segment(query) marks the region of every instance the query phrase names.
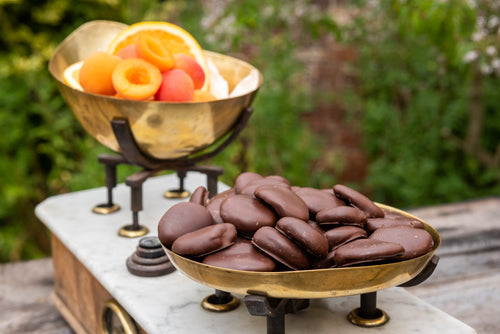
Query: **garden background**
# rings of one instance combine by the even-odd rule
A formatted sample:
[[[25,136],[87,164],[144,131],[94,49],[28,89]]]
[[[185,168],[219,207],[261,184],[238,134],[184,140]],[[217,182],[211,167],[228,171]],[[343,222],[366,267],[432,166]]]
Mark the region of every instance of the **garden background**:
[[[224,182],[230,185],[241,171],[284,175],[295,185],[328,188],[337,183],[345,183],[365,193],[376,201],[404,208],[446,203],[500,194],[500,18],[500,6],[497,1],[479,0],[420,1],[246,0],[169,0],[87,0],[76,2],[68,0],[0,0],[0,263],[46,256],[50,253],[49,233],[33,214],[35,206],[49,196],[105,185],[103,166],[97,163],[97,155],[108,151],[82,129],[60,95],[47,67],[48,61],[58,44],[77,27],[90,20],[103,19],[128,23],[157,20],[174,22],[192,33],[203,48],[243,59],[261,69],[264,83],[254,103],[255,112],[239,139],[210,162],[225,168]],[[120,182],[133,171],[132,167],[118,169]]]

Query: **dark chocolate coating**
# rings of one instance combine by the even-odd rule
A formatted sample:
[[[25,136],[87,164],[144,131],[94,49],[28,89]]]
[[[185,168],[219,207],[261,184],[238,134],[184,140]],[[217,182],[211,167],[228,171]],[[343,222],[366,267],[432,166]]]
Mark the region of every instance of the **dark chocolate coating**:
[[[274,271],[276,267],[276,263],[271,258],[257,250],[257,248],[249,241],[247,242],[238,242],[227,248],[218,252],[208,255],[204,258],[203,263],[205,264],[228,269],[249,271],[266,272]]]
[[[433,245],[434,245],[432,237],[426,230],[404,226],[394,227],[382,228],[375,231],[369,238],[384,241],[398,242],[405,250],[404,254],[401,256],[401,260],[405,260],[417,257],[425,254],[432,250]]]
[[[224,222],[221,217],[220,214],[220,207],[222,202],[228,197],[234,195],[234,187],[216,195],[210,199],[206,205],[207,210],[209,211],[213,218],[215,223],[219,224]]]
[[[294,189],[295,193],[305,202],[309,210],[313,215],[324,209],[332,208],[345,205],[343,201],[339,199],[331,192],[330,193],[317,189],[309,187],[301,187],[303,188]]]
[[[168,248],[170,248],[173,242],[182,235],[202,228],[214,224],[212,216],[204,206],[190,202],[181,202],[175,204],[165,212],[165,213],[160,219],[158,225],[158,239]]]
[[[294,217],[305,221],[309,221],[309,211],[305,202],[289,188],[287,188],[280,186],[263,185],[255,189],[254,195],[274,208],[280,217]]]
[[[353,225],[357,226],[364,227],[367,219],[365,213],[359,209],[354,207],[346,206],[341,206],[333,208],[325,209],[318,212],[316,216],[316,220],[320,226],[322,223],[337,223],[341,225]]]
[[[334,257],[337,266],[346,266],[358,264],[363,264],[385,260],[394,260],[403,254],[405,250],[399,243],[393,242],[387,242],[374,239],[357,239],[342,246],[336,249]]]
[[[273,227],[261,227],[254,235],[251,242],[259,249],[281,263],[294,270],[301,270],[308,269],[310,265],[310,261],[306,253],[297,245]]]
[[[189,201],[195,203],[205,206],[207,202],[209,194],[206,188],[202,186],[198,186],[193,192],[191,196]]]
[[[328,241],[330,250],[334,250],[343,245],[351,241],[358,239],[367,237],[367,233],[363,228],[355,226],[341,226],[334,228],[325,232],[325,236]]]
[[[366,214],[367,218],[380,218],[384,217],[384,212],[373,202],[369,198],[357,191],[344,185],[338,184],[333,187],[334,194],[342,200],[355,206],[361,210]]]
[[[336,266],[335,260],[334,255],[335,257],[335,250],[333,250],[328,253],[326,257],[322,258],[313,258],[311,262],[311,269],[318,269],[331,268]]]
[[[172,251],[177,254],[190,257],[200,257],[228,247],[233,244],[237,234],[235,226],[228,223],[219,224],[211,225],[195,231],[182,235],[173,242],[172,247]]]
[[[406,226],[421,229],[425,228],[424,224],[420,221],[415,219],[407,218],[398,218],[394,219],[390,218],[369,218],[367,220],[365,228],[369,234],[373,233],[376,229],[384,228],[400,226]]]
[[[221,203],[220,210],[220,214],[224,222],[234,224],[241,235],[247,237],[251,238],[258,229],[264,226],[274,226],[278,218],[272,209],[257,199],[249,195],[241,194],[236,194],[227,198]]]
[[[327,257],[326,256],[329,250],[328,241],[323,233],[320,232],[303,220],[291,217],[285,217],[278,220],[276,224],[276,229],[294,241],[301,246],[312,255],[319,258]]]
[[[252,172],[244,172],[240,174],[239,174],[235,181],[234,185],[234,189],[236,193],[241,193],[242,189],[249,183],[253,181],[263,179],[264,177],[259,174]]]
[[[254,193],[257,188],[264,185],[272,185],[281,186],[287,188],[291,188],[290,184],[288,182],[278,178],[274,178],[269,176],[264,178],[255,180],[248,183],[239,193],[255,196]]]

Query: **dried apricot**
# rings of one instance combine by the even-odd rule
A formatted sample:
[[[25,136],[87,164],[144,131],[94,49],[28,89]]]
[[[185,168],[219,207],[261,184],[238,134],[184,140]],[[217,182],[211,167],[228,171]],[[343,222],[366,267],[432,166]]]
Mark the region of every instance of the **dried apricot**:
[[[115,89],[112,82],[112,74],[117,65],[123,60],[118,57],[102,51],[98,51],[91,54],[84,60],[79,72],[79,81],[84,91],[97,94],[110,95],[115,95]]]
[[[115,68],[112,75],[112,82],[117,93],[123,98],[135,100],[147,100],[156,94],[162,82],[162,74],[158,68],[145,60],[138,58],[131,58],[121,61]]]

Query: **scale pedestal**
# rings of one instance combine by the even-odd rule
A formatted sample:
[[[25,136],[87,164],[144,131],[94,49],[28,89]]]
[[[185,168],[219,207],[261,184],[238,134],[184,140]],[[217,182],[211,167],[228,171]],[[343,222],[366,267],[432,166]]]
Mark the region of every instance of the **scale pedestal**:
[[[142,277],[131,274],[127,269],[126,261],[137,248],[138,238],[122,238],[115,233],[130,217],[130,190],[126,184],[118,184],[114,189],[114,201],[124,209],[108,215],[100,215],[92,212],[92,207],[107,192],[105,187],[50,197],[36,207],[36,215],[51,230],[55,276],[55,289],[53,294],[55,305],[77,333],[105,333],[110,332],[102,324],[104,319],[114,313],[133,324],[128,333],[187,333],[266,333],[266,317],[250,315],[245,305],[241,305],[230,312],[216,313],[205,310],[201,305],[203,299],[214,293],[213,289],[194,282],[177,271],[158,277]],[[348,314],[360,304],[360,296],[355,296],[321,299],[311,299],[307,308],[288,315],[284,318],[286,333],[340,333],[344,334],[375,333],[379,334],[420,333],[458,334],[475,333],[474,329],[407,292],[404,288],[397,287],[378,291],[377,306],[388,314],[391,320],[376,329],[362,328],[351,324],[347,318]],[[141,214],[141,222],[150,232],[145,236],[157,236],[157,224],[160,218],[172,205],[187,199],[167,199],[164,195],[165,189],[175,188],[179,182],[175,174],[151,177],[143,183],[144,209]],[[201,173],[188,172],[184,181],[185,189],[192,191],[207,181]],[[218,182],[218,190],[222,192],[230,187]],[[235,295],[240,301],[251,302],[248,297]]]

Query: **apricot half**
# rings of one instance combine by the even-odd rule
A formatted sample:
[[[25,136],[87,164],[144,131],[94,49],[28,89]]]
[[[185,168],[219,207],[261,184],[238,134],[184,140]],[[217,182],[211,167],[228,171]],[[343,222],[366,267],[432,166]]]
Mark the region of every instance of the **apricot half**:
[[[162,73],[163,80],[160,87],[157,92],[155,96],[155,100],[161,101],[176,102],[188,102],[193,100],[194,90],[194,85],[192,79],[184,71],[175,68]]]
[[[79,73],[79,81],[84,91],[97,94],[110,95],[115,95],[115,89],[112,80],[112,74],[117,65],[123,60],[118,57],[104,52],[98,51],[91,54],[84,60]]]
[[[201,89],[205,82],[205,72],[200,64],[192,57],[186,54],[178,53],[174,54],[175,64],[175,68],[181,69],[189,75],[193,81],[195,89]]]
[[[139,57],[144,59],[148,61],[159,68],[160,71],[163,72],[170,69],[174,66],[175,62],[172,54],[165,43],[163,43],[161,39],[153,35],[146,32],[140,32],[137,38],[137,50]]]
[[[112,75],[112,81],[115,89],[119,96],[127,99],[136,100],[147,100],[156,94],[162,82],[162,74],[158,68],[145,60],[138,58],[130,58],[121,61],[115,68]]]

